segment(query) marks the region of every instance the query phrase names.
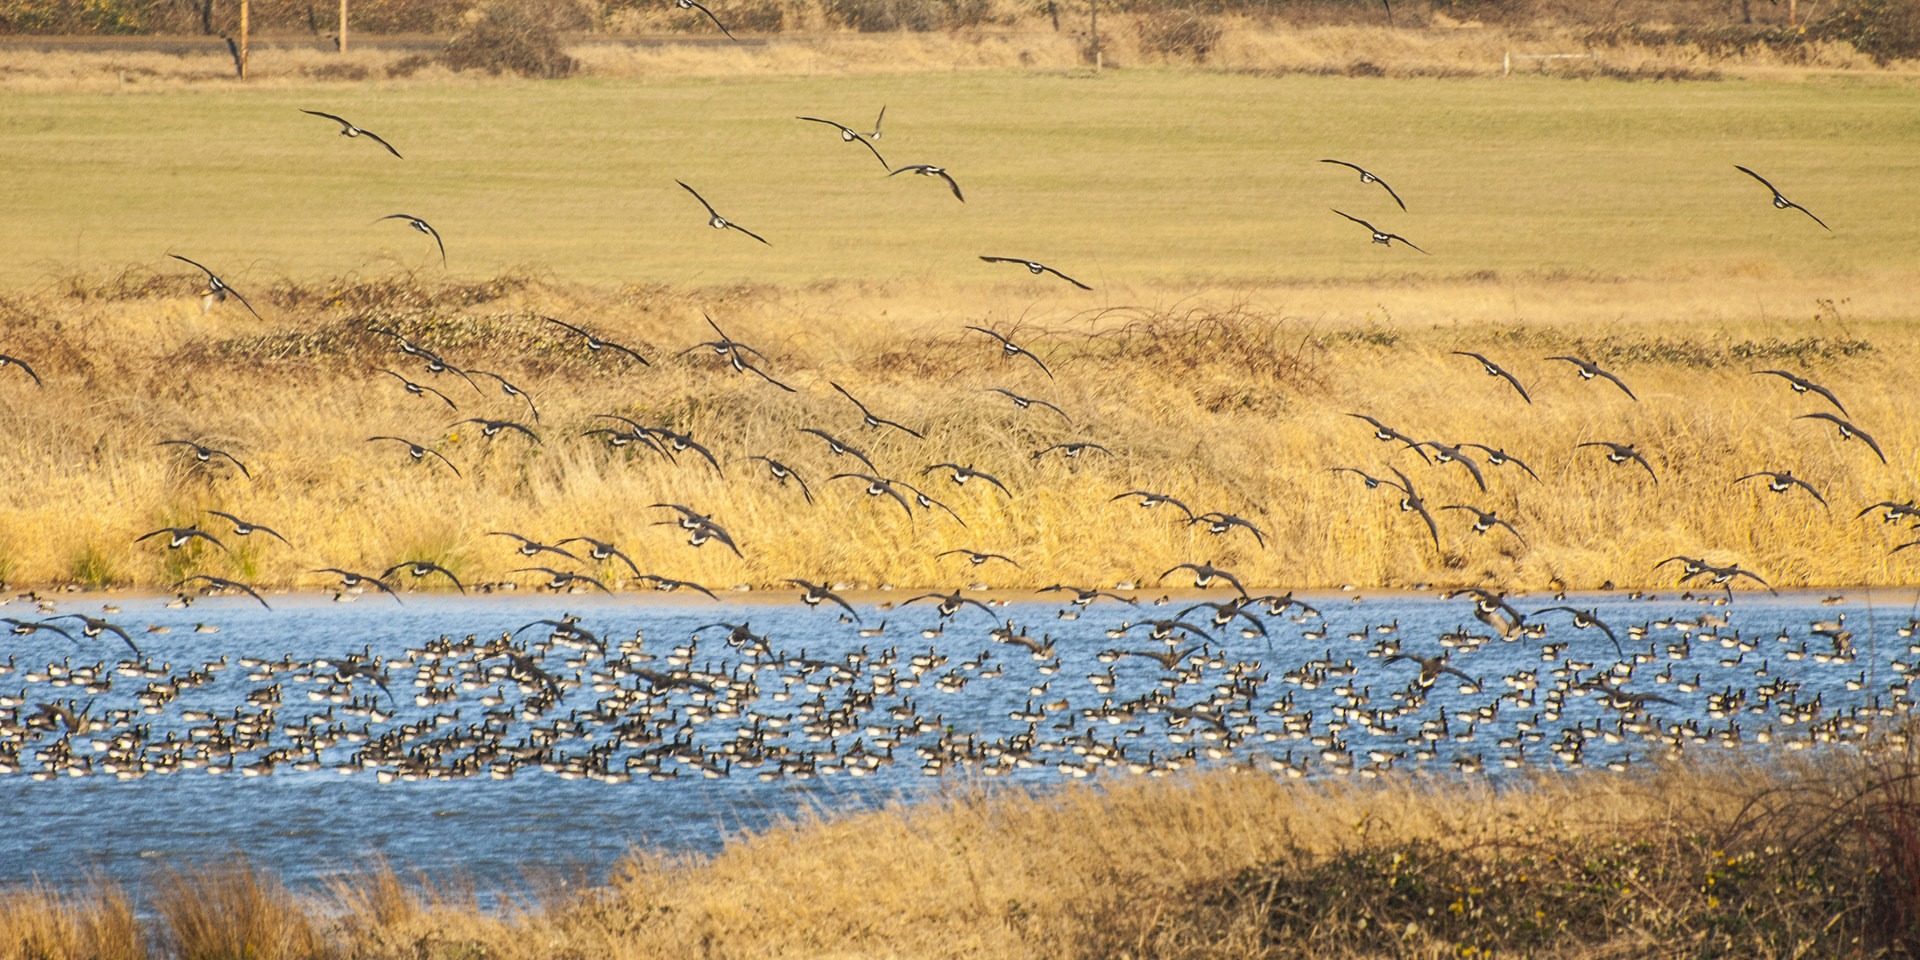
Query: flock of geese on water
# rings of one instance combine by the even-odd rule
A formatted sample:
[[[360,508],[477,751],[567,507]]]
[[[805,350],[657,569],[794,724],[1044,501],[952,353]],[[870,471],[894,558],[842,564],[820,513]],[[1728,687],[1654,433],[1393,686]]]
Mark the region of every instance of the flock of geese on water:
[[[1459,591],[1483,631],[1459,626],[1405,644],[1397,619],[1352,628],[1337,651],[1327,616],[1291,594],[1257,594],[1212,560],[1174,565],[1206,599],[1169,612],[1130,583],[1110,589],[1056,583],[1058,635],[1003,617],[1012,600],[933,591],[895,603],[855,605],[830,581],[787,578],[807,607],[834,609],[849,630],[810,631],[807,643],[782,642],[744,620],[700,624],[664,651],[649,646],[644,625],[622,640],[566,614],[498,633],[307,656],[222,654],[185,667],[153,659],[126,625],[30,593],[16,599],[35,611],[5,618],[17,645],[0,669],[21,685],[0,697],[0,771],[47,779],[103,774],[125,779],[190,770],[260,775],[282,770],[374,771],[382,781],[509,776],[530,769],[609,782],[750,773],[763,780],[873,774],[904,760],[930,775],[966,767],[991,776],[1039,767],[1078,777],[1108,768],[1158,775],[1206,761],[1230,761],[1296,777],[1311,772],[1378,774],[1411,758],[1471,771],[1548,757],[1561,765],[1626,767],[1635,757],[1708,743],[1853,741],[1911,705],[1907,663],[1869,653],[1865,666],[1844,615],[1765,637],[1736,628],[1725,606],[1741,580],[1772,590],[1758,572],[1675,555],[1684,600],[1706,612],[1613,625],[1598,609],[1561,603],[1524,611],[1499,591]],[[716,596],[710,587],[642,570],[615,542],[583,534],[552,541],[492,530],[553,592],[612,591],[595,569],[637,585]],[[502,374],[453,365],[434,347],[377,325],[372,331],[441,382],[497,389],[532,419],[465,417],[486,439],[542,444],[536,399]],[[888,476],[861,447],[823,426],[800,429],[844,466],[824,482],[850,481],[881,509],[966,523],[961,512],[910,481]],[[1353,413],[1375,437],[1435,470],[1454,464],[1485,492],[1488,468],[1534,469],[1498,446],[1415,439],[1367,413]],[[689,433],[606,412],[587,435],[606,445],[722,472],[722,459]],[[1472,504],[1430,504],[1396,464],[1382,471],[1334,465],[1371,489],[1388,489],[1439,548],[1439,513],[1469,513],[1475,535],[1523,536],[1508,520]],[[468,586],[432,559],[406,558],[378,572],[323,566],[344,602],[375,590],[401,604],[399,575]],[[226,538],[289,538],[276,529],[226,510],[208,510],[224,527],[166,526],[138,537],[167,549],[230,549]],[[1110,499],[1178,512],[1177,523],[1266,546],[1267,533],[1235,513],[1196,510],[1167,492],[1128,489]],[[717,338],[697,343],[758,388],[791,392],[761,352],[707,320]],[[1801,414],[1888,460],[1830,389],[1790,370],[1762,371],[1834,408]],[[722,521],[687,504],[652,504],[693,546],[743,550]],[[580,324],[540,318],[601,362],[647,366],[651,359]],[[877,148],[884,108],[871,133],[810,116],[871,153],[888,171],[936,178],[965,203],[954,175],[934,164],[889,165]],[[201,439],[166,438],[199,468],[252,480],[251,466]],[[174,607],[235,590],[272,609],[251,585],[200,572],[175,583]],[[1052,382],[1047,361],[1003,331],[967,326],[1006,360]],[[366,438],[431,470],[462,471],[431,444],[395,434]],[[1009,485],[970,463],[938,462],[919,471],[1005,496]],[[816,491],[799,470],[765,453],[741,453],[799,499],[811,505]],[[862,430],[925,439],[834,383]],[[1737,479],[1828,504],[1824,494],[1789,470],[1762,469]],[[115,658],[17,661],[42,643],[125,647]],[[383,367],[378,380],[454,413],[457,401],[435,385]],[[918,644],[897,645],[876,612],[928,609]],[[1632,442],[1582,442],[1614,466],[1660,477]],[[1581,356],[1550,358],[1639,402],[1626,379]],[[170,253],[204,274],[203,308],[231,299],[260,314],[210,267]],[[1031,451],[1031,459],[1117,455],[1094,440],[1068,439]],[[1021,411],[1075,425],[1070,413],[1040,397],[993,388]],[[1455,352],[1532,403],[1519,377],[1481,352]],[[770,242],[719,213],[692,185],[680,182],[716,229]],[[1914,501],[1885,501],[1861,509],[1895,525],[1920,520]],[[981,256],[1088,290],[1061,270],[1024,257]],[[969,567],[1022,561],[1002,551],[946,550]],[[401,156],[389,141],[334,114],[312,113]],[[1405,211],[1405,200],[1376,174],[1346,161],[1324,160],[1355,170]],[[1379,244],[1419,246],[1338,209]],[[1826,224],[1744,166],[1772,195],[1772,204]],[[446,247],[429,222],[402,212],[395,218]],[[21,357],[0,356],[38,384],[41,375]],[[1505,670],[1494,683],[1470,670],[1481,664]],[[1833,669],[1776,669],[1775,660]]]

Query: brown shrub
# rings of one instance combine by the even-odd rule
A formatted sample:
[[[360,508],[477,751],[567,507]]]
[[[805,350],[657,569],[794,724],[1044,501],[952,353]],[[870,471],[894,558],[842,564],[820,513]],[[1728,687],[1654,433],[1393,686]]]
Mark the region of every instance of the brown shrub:
[[[540,16],[532,6],[502,2],[489,4],[473,12],[465,26],[449,42],[442,58],[449,68],[458,71],[481,69],[495,75],[510,71],[528,77],[554,79],[568,77],[578,68],[578,62],[564,52],[554,18]]]
[[[1222,28],[1216,18],[1191,9],[1168,7],[1142,16],[1136,24],[1142,51],[1172,59],[1190,59],[1194,62],[1204,62],[1221,37]]]

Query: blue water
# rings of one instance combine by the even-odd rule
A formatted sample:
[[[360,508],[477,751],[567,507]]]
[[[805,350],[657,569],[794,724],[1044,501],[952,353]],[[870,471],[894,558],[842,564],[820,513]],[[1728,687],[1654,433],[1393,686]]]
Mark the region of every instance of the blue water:
[[[838,812],[923,797],[964,777],[1042,788],[1099,765],[1099,776],[1130,776],[1128,764],[1296,763],[1310,777],[1424,768],[1464,776],[1502,776],[1505,756],[1548,767],[1641,763],[1674,748],[1709,751],[1766,737],[1775,745],[1858,738],[1851,720],[1904,711],[1913,596],[1881,594],[1828,607],[1816,596],[1738,596],[1726,607],[1678,597],[1512,598],[1523,612],[1560,603],[1593,610],[1617,632],[1631,671],[1598,629],[1575,630],[1565,614],[1544,615],[1545,637],[1502,640],[1472,618],[1472,601],[1413,594],[1355,601],[1350,595],[1305,597],[1322,615],[1254,613],[1270,635],[1243,637],[1245,621],[1180,643],[1186,679],[1139,655],[1103,662],[1104,650],[1167,651],[1140,626],[1119,640],[1106,635],[1124,622],[1169,618],[1185,604],[1128,606],[1104,599],[1066,620],[1069,604],[1018,598],[987,613],[968,605],[930,639],[941,622],[930,602],[884,611],[885,593],[865,598],[858,625],[788,599],[723,602],[550,596],[501,598],[366,597],[350,605],[315,597],[270,597],[271,612],[244,598],[203,598],[187,609],[166,609],[162,599],[121,600],[119,612],[103,613],[98,598],[64,604],[55,612],[96,614],[128,628],[153,671],[174,676],[205,666],[212,679],[145,714],[135,696],[151,679],[121,672],[94,694],[47,675],[46,664],[113,669],[132,654],[112,636],[70,643],[50,633],[11,637],[9,671],[0,676],[9,730],[45,703],[69,701],[109,727],[66,736],[86,776],[40,758],[65,729],[0,733],[0,758],[17,753],[18,772],[0,775],[0,882],[72,883],[97,874],[138,884],[159,863],[179,865],[242,853],[299,884],[382,857],[397,866],[463,876],[486,896],[520,890],[530,872],[599,876],[632,847],[711,852],[729,836],[811,811]],[[393,764],[353,764],[364,743],[341,742],[320,751],[317,770],[294,770],[290,756],[266,775],[243,776],[241,767],[293,742],[284,730],[338,704],[313,700],[312,659],[366,652],[380,659],[392,701],[364,677],[349,692],[393,715],[333,718],[373,737],[436,715],[454,718],[409,745],[476,723],[495,708],[503,742],[523,742],[534,728],[573,718],[580,726],[557,737],[549,760],[604,755],[606,771],[636,770],[627,783],[566,778],[531,761],[501,780],[483,764],[461,780],[431,776],[464,751],[450,750],[409,782]],[[746,620],[775,653],[747,672],[724,627],[706,630],[685,666],[701,676],[753,676],[759,689],[741,713],[684,725],[682,758],[662,761],[663,782],[628,764],[646,753],[611,733],[619,717],[577,719],[608,693],[591,686],[612,660],[663,673],[697,625]],[[607,654],[551,643],[543,626],[517,634],[538,666],[572,685],[544,714],[528,720],[519,712],[544,686],[499,677],[505,658],[484,661],[497,675],[479,684],[435,683],[450,699],[422,707],[415,651],[437,637],[488,639],[569,612],[608,645]],[[142,725],[149,760],[166,736],[191,737],[190,711],[259,712],[246,696],[275,682],[282,692],[266,742],[233,755],[229,772],[111,773],[99,742]],[[763,782],[774,762],[711,779],[684,756],[719,758],[752,712],[792,719],[773,741],[789,750],[789,775]],[[928,722],[901,735],[892,760],[860,778],[825,770],[857,740],[878,757],[874,731],[899,728],[913,715]],[[1646,704],[1651,719],[1636,731],[1579,681],[1595,677],[1676,702]],[[818,695],[832,708],[855,696],[856,730],[812,741],[800,729],[802,704]],[[1384,660],[1392,645],[1427,657],[1449,652],[1448,665],[1482,682],[1444,675],[1421,698],[1411,687],[1418,665]],[[1006,620],[1056,643],[1057,670],[988,633]],[[910,656],[946,655],[915,687],[875,693],[875,673],[911,678]],[[1840,654],[1810,624],[1845,613],[1852,649]],[[658,696],[662,712],[684,724],[697,695],[683,687]],[[942,774],[930,777],[916,748],[953,747]],[[294,664],[252,680],[242,657]],[[1160,691],[1152,710],[1101,711]],[[1558,682],[1571,687],[1555,717],[1544,696]],[[1328,759],[1314,737],[1343,739],[1344,755]],[[1533,703],[1505,677],[1535,674]],[[17,601],[0,614],[28,620],[46,616]],[[1234,730],[1178,714],[1198,705]],[[454,677],[475,659],[471,653],[441,661]],[[1726,615],[1727,626],[1661,624]],[[993,750],[1024,734],[1031,731],[1031,749]],[[1112,673],[1111,691],[1098,691],[1088,676]],[[1548,749],[1578,740],[1577,758]],[[1730,707],[1715,695],[1738,692],[1747,699]],[[1087,762],[1088,744],[1115,762]],[[795,776],[810,753],[815,776]],[[845,668],[791,666],[803,658]],[[603,684],[647,686],[630,675]],[[857,634],[886,620],[884,635]],[[1206,627],[1210,610],[1186,618]]]

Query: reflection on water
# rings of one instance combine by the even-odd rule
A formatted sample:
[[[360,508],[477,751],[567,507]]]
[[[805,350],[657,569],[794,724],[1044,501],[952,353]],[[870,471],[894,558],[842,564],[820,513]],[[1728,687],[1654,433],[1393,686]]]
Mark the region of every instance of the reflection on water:
[[[987,611],[966,604],[944,621],[932,602],[889,610],[862,603],[857,624],[793,603],[664,603],[581,597],[385,600],[370,596],[348,607],[313,598],[277,598],[274,611],[228,597],[170,610],[159,600],[126,600],[120,609],[8,606],[17,621],[84,611],[126,627],[145,655],[138,659],[110,633],[87,639],[79,619],[56,620],[74,639],[46,630],[15,637],[0,688],[0,881],[74,882],[93,872],[137,882],[153,864],[244,852],[298,883],[384,855],[397,866],[468,877],[484,894],[518,888],[528,867],[602,872],[631,846],[712,851],[729,835],[816,809],[836,813],[939,790],[956,774],[1037,786],[1087,776],[1160,775],[1190,767],[1237,763],[1274,775],[1337,776],[1419,768],[1490,777],[1515,764],[1621,768],[1654,756],[1763,741],[1791,746],[1858,739],[1872,718],[1908,710],[1907,663],[1916,659],[1910,608],[1873,611],[1863,595],[1835,609],[1811,597],[1739,597],[1726,607],[1680,598],[1508,598],[1524,625],[1503,638],[1467,597],[1316,598],[1309,607],[1264,600],[1238,610],[1100,599],[1088,606],[1018,599]]]

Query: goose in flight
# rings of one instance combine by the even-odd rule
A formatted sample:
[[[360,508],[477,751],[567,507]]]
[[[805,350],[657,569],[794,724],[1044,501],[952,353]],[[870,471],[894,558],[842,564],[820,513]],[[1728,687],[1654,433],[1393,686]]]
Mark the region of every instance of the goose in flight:
[[[1610,381],[1620,389],[1631,399],[1637,402],[1637,397],[1625,383],[1614,374],[1603,369],[1592,361],[1572,356],[1563,355],[1549,357],[1545,359],[1566,361],[1576,366],[1578,375],[1582,380],[1591,380],[1598,376]]]
[[[1007,389],[997,387],[987,388],[984,392],[991,392],[1000,394],[1010,399],[1018,408],[1025,410],[1037,405],[1051,410],[1066,420],[1069,424],[1073,423],[1072,417],[1059,407],[1051,402],[1037,398],[1023,396]],[[1064,444],[1057,444],[1056,447],[1064,447]]]
[[[1577,443],[1577,448],[1598,447],[1607,449],[1606,457],[1611,463],[1622,464],[1630,461],[1635,462],[1642,466],[1657,485],[1659,481],[1648,461],[1636,450],[1634,444],[1623,444],[1603,441]]]
[[[174,583],[173,589],[179,589],[186,584],[195,581],[205,581],[208,590],[238,590],[249,595],[269,611],[273,608],[252,588],[244,584],[224,578],[202,574],[195,574]]]
[[[1621,659],[1625,659],[1624,651],[1611,627],[1599,618],[1594,610],[1582,610],[1567,606],[1553,606],[1536,611],[1530,616],[1537,617],[1548,612],[1565,612],[1571,614],[1574,628],[1582,630],[1596,628],[1602,631],[1614,645]]]
[[[247,537],[256,532],[265,533],[279,540],[284,544],[291,546],[290,541],[274,529],[259,524],[246,521],[232,514],[217,510],[208,510],[207,514],[227,520],[234,526],[233,534],[242,537]]]
[[[1140,497],[1139,506],[1144,509],[1151,509],[1164,504],[1169,504],[1180,509],[1188,521],[1192,521],[1196,516],[1187,505],[1171,496],[1144,490],[1131,490],[1111,497],[1109,502],[1115,502],[1130,497]]]
[[[520,555],[531,558],[543,552],[555,553],[577,562],[579,558],[560,546],[546,544],[513,532],[503,531],[489,531],[487,535],[506,537],[517,541],[516,552]]]
[[[215,457],[223,457],[238,467],[248,479],[252,479],[250,471],[245,464],[226,451],[205,446],[193,441],[181,439],[170,439],[157,442],[156,446],[176,445],[190,447],[196,461],[203,464],[208,463]]]
[[[789,478],[795,481],[799,486],[807,503],[811,505],[814,501],[811,495],[810,489],[804,479],[797,471],[781,462],[764,455],[750,455],[744,459],[765,463],[773,479],[783,486]]]
[[[924,476],[938,470],[951,470],[951,479],[954,484],[963,486],[970,480],[976,478],[983,480],[995,487],[1010,498],[1013,497],[1009,489],[996,477],[974,469],[970,464],[963,466],[949,461],[926,466],[920,474]]]
[[[867,482],[866,493],[870,496],[890,495],[902,508],[912,522],[913,517],[911,507],[905,497],[895,488],[900,482],[868,474],[850,472],[831,475],[829,479],[855,478]]]
[[[44,386],[40,376],[24,361],[16,357],[0,354],[0,370],[10,365],[17,366],[39,386]]]
[[[1496,512],[1491,510],[1483,510],[1470,505],[1455,504],[1442,506],[1440,510],[1463,510],[1471,513],[1476,517],[1472,529],[1475,534],[1483,536],[1495,527],[1504,528],[1520,540],[1522,544],[1527,544],[1526,538],[1507,521],[1496,516]]]
[[[1076,459],[1088,450],[1095,450],[1112,457],[1112,451],[1099,443],[1087,441],[1057,443],[1033,452],[1029,458],[1033,460],[1039,460],[1047,454],[1059,450],[1063,458],[1070,459]]]
[[[1437,524],[1425,504],[1424,499],[1417,494],[1410,479],[1396,467],[1390,468],[1399,480],[1399,487],[1402,493],[1399,508],[1404,512],[1416,512],[1428,527],[1436,549],[1441,549],[1437,533]]]
[[[1210,562],[1196,563],[1188,562],[1179,564],[1163,572],[1160,576],[1160,580],[1173,573],[1183,569],[1191,571],[1194,575],[1196,588],[1206,589],[1217,579],[1226,581],[1243,597],[1248,596],[1247,592],[1239,579],[1230,572],[1213,566]]]
[[[1248,530],[1254,536],[1261,547],[1266,547],[1263,531],[1242,517],[1215,511],[1192,516],[1185,522],[1189,525],[1206,524],[1210,534],[1221,537],[1236,527]]]
[[[339,135],[350,138],[365,137],[379,144],[396,158],[403,159],[400,153],[389,143],[373,132],[360,127],[341,117],[327,113],[301,108],[300,112],[330,120],[340,125]]]
[[[1502,378],[1512,386],[1527,403],[1531,403],[1530,396],[1526,390],[1519,382],[1515,376],[1479,353],[1459,350],[1454,350],[1452,354],[1468,357],[1480,363],[1485,373],[1489,376]]]
[[[265,320],[251,305],[247,299],[204,265],[180,255],[171,253],[167,255],[202,270],[207,275],[207,288],[202,293],[202,312],[205,313],[215,302],[223,302],[230,296],[238,300],[258,319]]]
[[[446,253],[443,240],[435,228],[422,218],[404,213],[396,213],[379,218],[375,222],[393,219],[402,219],[406,221],[407,225],[419,232],[430,236],[435,240],[443,262],[443,269],[446,265]]]
[[[808,427],[809,428],[799,428],[800,432],[806,433],[819,437],[827,443],[831,453],[837,456],[850,456],[858,460],[872,470],[877,472],[877,468],[866,454],[858,448],[846,443],[820,429]]]
[[[1393,241],[1397,241],[1404,245],[1424,254],[1428,252],[1399,235],[1380,230],[1369,222],[1334,209],[1335,213],[1370,230],[1372,242],[1391,247]]]
[[[987,328],[971,325],[966,325],[965,329],[985,333],[1000,342],[1004,356],[1008,358],[1024,356],[1031,360],[1052,380],[1053,376],[1044,362],[1029,350],[1014,343],[1006,336]]]
[[[833,592],[827,585],[812,583],[806,580],[789,578],[783,581],[788,584],[801,587],[805,591],[801,597],[802,602],[811,607],[817,608],[822,602],[831,601],[846,610],[857,623],[861,619],[857,611],[845,600]]]
[[[118,636],[137,656],[144,657],[144,655],[134,643],[125,629],[104,619],[95,618],[85,614],[67,614],[49,619],[78,619],[82,621],[82,634],[90,639],[97,639],[102,632],[110,632]]]
[[[556,545],[563,547],[568,544],[578,542],[586,543],[590,550],[589,555],[595,562],[604,562],[610,559],[618,559],[624,562],[636,576],[640,576],[640,572],[630,557],[620,550],[612,543],[585,536],[577,536],[558,541]]]
[[[924,435],[918,431],[892,420],[879,417],[873,413],[859,400],[843,387],[836,383],[830,381],[830,386],[858,408],[862,414],[864,424],[872,429],[877,429],[882,426],[890,426],[907,433],[918,439],[924,439]]]
[[[692,187],[681,181],[675,180],[678,184],[695,197],[709,213],[709,226],[718,229],[731,229],[742,233],[770,247],[770,242],[756,233],[730,221],[723,217]],[[691,0],[679,0],[682,4],[691,2]]]
[[[1747,167],[1736,164],[1735,168],[1758,181],[1771,192],[1773,206],[1777,209],[1785,210],[1789,208],[1799,210],[1832,234],[1832,229],[1818,217],[1804,207],[1784,197],[1778,189],[1767,180]]]
[[[1874,438],[1846,420],[1823,412],[1798,416],[1794,419],[1813,419],[1827,421],[1835,425],[1842,440],[1861,439],[1869,447],[1884,464],[1889,462]]]
[[[972,566],[979,566],[991,560],[999,560],[1004,561],[1018,568],[1025,569],[1019,562],[1003,554],[977,551],[964,548],[954,548],[935,554],[936,559],[954,555],[964,555]]]
[[[879,136],[877,122],[875,132],[870,136],[863,135],[839,122],[820,118],[805,116],[799,116],[795,119],[829,125],[837,129],[843,142],[857,142],[868,148],[884,168],[892,169],[870,141]]]
[[[458,467],[437,451],[414,442],[397,436],[373,436],[367,438],[366,442],[372,442],[385,440],[397,442],[406,445],[408,449],[408,455],[416,462],[422,461],[426,455],[431,454],[445,464],[458,477],[462,475]]]
[[[1459,447],[1478,449],[1484,454],[1488,465],[1496,467],[1511,463],[1519,467],[1535,480],[1539,481],[1538,476],[1529,465],[1501,449],[1478,443],[1461,443]]]
[[[379,372],[384,373],[400,381],[405,391],[412,395],[424,397],[429,393],[445,402],[451,410],[457,411],[457,405],[442,392],[433,387],[413,382],[400,374],[382,367]]]
[[[558,326],[583,338],[589,350],[597,354],[603,350],[613,350],[626,354],[644,366],[651,366],[650,362],[638,352],[626,346],[601,338],[584,328],[554,318],[542,316],[541,319]]]
[[[451,581],[462,594],[466,593],[464,586],[453,573],[435,562],[424,560],[407,560],[386,569],[380,576],[383,580],[402,570],[406,570],[416,579],[424,577],[432,573],[439,573]]]
[[[1431,463],[1430,459],[1422,448],[1422,444],[1399,432],[1370,416],[1357,413],[1347,413],[1349,417],[1360,419],[1366,422],[1374,428],[1374,436],[1383,442],[1401,442],[1411,449],[1425,461]]]
[[[965,202],[960,188],[944,168],[929,164],[911,164],[891,171],[888,176],[890,177],[909,172],[925,176],[938,177],[946,181],[952,192],[959,201]]]
[[[1037,275],[1045,273],[1051,273],[1060,278],[1083,290],[1091,291],[1093,288],[1065,274],[1054,268],[1038,262],[1020,258],[989,256],[982,255],[978,259],[991,263],[1010,263],[1019,264],[1027,268],[1032,274]]]
[[[1407,208],[1403,200],[1392,187],[1376,175],[1355,164],[1345,161],[1333,159],[1323,159],[1318,162],[1343,166],[1358,172],[1362,183],[1376,183],[1386,190],[1404,212]]]
[[[695,0],[675,0],[676,7],[683,10],[690,9],[697,9],[703,14],[731,41],[738,42],[725,25],[705,6]]]
[[[1830,506],[1820,492],[1805,480],[1794,476],[1791,471],[1757,471],[1738,478],[1729,485],[1763,477],[1768,479],[1768,490],[1776,494],[1785,493],[1797,486],[1804,489],[1826,508],[1830,511]]]
[[[461,419],[450,425],[448,429],[470,423],[479,425],[481,434],[488,439],[492,439],[504,431],[509,430],[520,432],[537,444],[542,442],[539,436],[522,424],[508,420],[495,420],[476,417]]]
[[[1783,370],[1756,370],[1754,375],[1771,375],[1780,377],[1788,381],[1791,389],[1797,393],[1815,393],[1834,405],[1842,415],[1848,415],[1844,407],[1833,393],[1827,388],[1810,380]]]
[[[398,603],[403,603],[396,592],[381,578],[368,574],[359,573],[338,568],[318,568],[310,572],[317,573],[331,573],[341,578],[341,589],[352,590],[363,584],[369,584],[390,596]]]

